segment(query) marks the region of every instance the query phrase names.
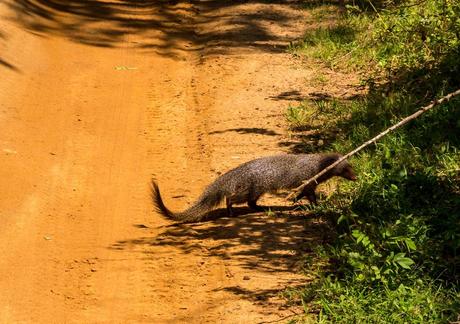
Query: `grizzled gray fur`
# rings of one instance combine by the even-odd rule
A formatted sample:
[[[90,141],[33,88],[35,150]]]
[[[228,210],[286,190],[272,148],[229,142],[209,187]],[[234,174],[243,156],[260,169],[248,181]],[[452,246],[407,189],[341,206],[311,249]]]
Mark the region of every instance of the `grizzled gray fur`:
[[[303,154],[297,155],[289,154],[264,157],[247,162],[235,168],[220,176],[204,190],[202,194],[194,204],[183,212],[171,212],[164,204],[158,186],[152,179],[152,199],[157,212],[168,218],[179,221],[186,222],[200,221],[209,212],[225,199],[228,213],[232,215],[232,204],[246,203],[253,209],[258,210],[262,208],[257,205],[257,201],[264,193],[273,192],[282,189],[291,189],[300,186],[303,181],[312,177],[341,157],[341,155],[336,153],[329,154]],[[351,180],[356,180],[355,173],[347,161],[344,161],[318,179],[317,183],[313,183],[306,187],[296,198],[300,199],[305,196],[311,203],[316,204],[315,189],[317,185],[335,176],[339,176]]]

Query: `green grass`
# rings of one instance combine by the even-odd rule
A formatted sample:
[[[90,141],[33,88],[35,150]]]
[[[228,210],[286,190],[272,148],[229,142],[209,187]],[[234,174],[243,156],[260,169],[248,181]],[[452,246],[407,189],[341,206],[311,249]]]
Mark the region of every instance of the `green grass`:
[[[318,317],[323,321],[348,321],[354,315],[356,322],[391,322],[396,302],[418,309],[419,302],[429,297],[433,304],[422,306],[423,314],[407,313],[405,318],[407,323],[428,321],[441,323],[446,318],[455,319],[454,312],[440,310],[447,303],[460,312],[460,305],[454,303],[455,288],[460,278],[460,259],[458,253],[460,245],[460,128],[457,122],[460,118],[458,104],[453,103],[428,114],[408,127],[386,137],[380,142],[350,160],[360,178],[355,182],[342,182],[339,191],[313,210],[317,216],[329,219],[336,236],[322,251],[322,256],[334,262],[334,270],[328,281],[318,279],[323,285],[315,299],[325,317]],[[309,109],[310,116],[322,116],[315,119],[324,134],[338,134],[325,150],[344,152],[349,151],[399,119],[399,113],[413,110],[415,104],[403,96],[394,95],[398,98],[364,98],[349,102],[331,101],[320,101],[302,106],[298,109]],[[337,290],[324,294],[331,286],[324,286],[329,282],[337,283],[343,291]],[[414,289],[421,279],[425,288]],[[434,287],[439,287],[438,295],[431,295]],[[403,288],[411,292],[398,297]],[[344,300],[339,298],[346,293],[352,294]]]
[[[313,86],[323,86],[327,85],[329,81],[328,77],[320,72],[318,73],[316,73],[312,79],[310,81]]]
[[[321,310],[318,316],[318,323],[327,323],[331,322],[338,323],[447,323],[452,319],[456,319],[460,293],[453,289],[446,289],[440,284],[430,281],[426,282],[420,279],[414,280],[411,285],[401,285],[393,290],[383,285],[372,290],[358,282],[345,282],[333,281],[325,279],[319,289],[311,293],[318,295],[317,303]]]
[[[289,49],[291,53],[312,58],[329,68],[347,70],[352,70],[363,69],[375,60],[375,54],[366,47],[362,45],[370,42],[371,35],[369,30],[362,29],[362,24],[369,24],[371,19],[366,17],[350,16],[347,21],[331,25],[330,23],[322,24],[317,28],[308,31],[300,42],[292,45]],[[318,12],[322,12],[319,7],[313,11],[313,19],[323,19],[323,15],[318,16]],[[333,19],[329,14],[327,20]]]
[[[318,322],[369,323],[446,323],[457,320],[460,309],[458,284],[460,277],[460,99],[437,108],[386,137],[350,160],[360,179],[354,183],[342,182],[339,190],[313,210],[317,216],[330,221],[327,230],[333,234],[329,243],[321,247],[310,261],[322,265],[309,270],[309,276],[316,276],[316,280],[305,289],[291,292],[291,299],[301,301],[306,311],[317,315]],[[320,150],[348,152],[433,99],[460,85],[459,71],[460,61],[459,45],[460,21],[454,19],[456,12],[460,17],[460,4],[438,0],[427,0],[426,8],[415,5],[406,8],[392,7],[369,14],[358,8],[334,24],[309,31],[303,40],[291,48],[291,52],[321,63],[326,68],[359,72],[368,89],[367,95],[346,101],[336,98],[326,100],[306,101],[296,107],[290,107],[286,115],[293,132],[304,132],[301,138],[312,147],[309,138],[313,132],[316,140],[323,138],[326,145]]]
[[[299,104],[301,105],[293,106],[289,106],[286,113],[286,118],[292,129],[296,129],[308,126],[311,122],[312,121],[314,116],[311,109],[308,109],[308,105],[304,104]]]

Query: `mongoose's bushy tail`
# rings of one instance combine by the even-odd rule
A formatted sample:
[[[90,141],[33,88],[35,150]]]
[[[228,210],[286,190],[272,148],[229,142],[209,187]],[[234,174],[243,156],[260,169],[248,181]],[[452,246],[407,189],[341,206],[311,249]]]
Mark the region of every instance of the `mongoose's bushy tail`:
[[[166,207],[162,199],[159,188],[156,182],[152,178],[151,185],[151,197],[156,210],[160,214],[170,219],[183,222],[193,222],[201,220],[205,215],[208,212],[215,208],[224,198],[224,194],[215,188],[214,189],[211,185],[194,204],[183,212],[173,212]]]

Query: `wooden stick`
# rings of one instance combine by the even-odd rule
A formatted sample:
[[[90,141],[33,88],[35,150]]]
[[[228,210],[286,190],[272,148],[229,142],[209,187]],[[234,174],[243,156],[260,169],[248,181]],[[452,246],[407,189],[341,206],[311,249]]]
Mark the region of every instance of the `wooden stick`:
[[[311,178],[305,181],[298,187],[293,190],[287,197],[288,200],[298,195],[303,189],[305,187],[320,177],[343,161],[355,154],[367,146],[375,142],[390,132],[400,127],[410,121],[418,117],[422,114],[434,107],[448,101],[454,97],[460,95],[460,88],[454,92],[450,93],[447,95],[437,100],[435,100],[430,104],[422,108],[411,115],[401,120],[401,121],[382,132],[373,138],[369,140],[357,148],[345,155],[329,166],[324,169],[320,172]]]

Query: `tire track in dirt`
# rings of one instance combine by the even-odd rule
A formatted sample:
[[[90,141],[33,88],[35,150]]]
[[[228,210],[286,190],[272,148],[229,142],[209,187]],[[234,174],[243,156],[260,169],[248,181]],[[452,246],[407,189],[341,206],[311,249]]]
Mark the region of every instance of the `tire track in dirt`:
[[[0,100],[1,176],[1,214],[0,317],[5,322],[189,323],[216,322],[232,323],[276,320],[291,313],[278,294],[288,285],[302,284],[305,279],[296,273],[296,253],[302,241],[318,239],[314,223],[285,210],[286,202],[269,196],[264,203],[279,206],[274,215],[269,216],[239,208],[244,216],[233,218],[220,217],[200,224],[175,226],[153,213],[148,191],[148,182],[152,176],[158,180],[167,204],[173,209],[182,209],[200,194],[201,190],[220,173],[250,159],[284,150],[286,139],[283,113],[291,98],[286,93],[306,94],[312,90],[304,85],[313,72],[301,68],[282,48],[287,42],[302,34],[305,12],[299,11],[295,2],[287,4],[199,2],[173,2],[154,4],[141,2],[99,1],[61,3],[45,0],[20,0],[4,4],[0,9],[8,40],[1,53],[16,69],[7,69]]]

